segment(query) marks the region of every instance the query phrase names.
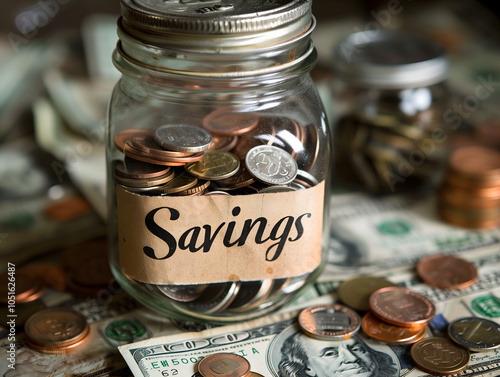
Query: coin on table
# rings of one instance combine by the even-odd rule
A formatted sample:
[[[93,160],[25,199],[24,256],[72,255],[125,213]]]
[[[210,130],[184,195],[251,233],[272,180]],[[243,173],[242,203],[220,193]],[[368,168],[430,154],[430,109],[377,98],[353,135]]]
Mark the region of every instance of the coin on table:
[[[477,270],[473,263],[451,255],[438,254],[440,255],[432,255],[421,258],[417,264],[417,272],[421,279],[428,284],[443,289],[463,289],[472,285],[477,282],[478,278]]]
[[[423,339],[413,345],[410,351],[411,357],[419,369],[425,372],[435,375],[445,376],[449,375],[458,374],[466,368],[470,359],[470,352],[464,348],[457,345],[446,338],[437,337]]]
[[[361,325],[364,333],[369,336],[382,342],[393,345],[413,344],[423,338],[427,331],[427,326],[423,326],[422,328],[414,327],[404,327],[392,325],[382,321],[369,312],[363,316]]]
[[[160,126],[155,132],[155,141],[162,147],[168,150],[183,152],[200,152],[208,150],[212,142],[213,138],[210,132],[200,127],[189,125],[184,125],[171,124]]]
[[[204,377],[248,377],[251,375],[250,364],[244,357],[231,353],[216,353],[205,357],[198,363],[198,372]]]
[[[369,302],[371,312],[377,317],[383,321],[397,326],[408,327],[421,327],[430,321],[434,316],[436,312],[435,305],[427,297],[403,287],[385,287],[373,292],[370,296]]]
[[[289,153],[284,150],[274,146],[261,145],[252,148],[247,154],[245,158],[245,164],[248,170],[255,178],[264,183],[272,185],[285,185],[290,183],[296,178],[298,170],[297,164],[294,158]]]
[[[69,352],[81,346],[84,342],[88,340],[90,333],[90,328],[86,320],[81,314],[70,308],[51,308],[37,312],[29,318],[25,325],[25,332],[27,344],[31,347],[41,352],[48,353],[64,353]]]
[[[15,275],[15,280],[6,272],[0,275],[0,281],[2,284],[0,287],[0,303],[8,304],[8,296],[15,295],[15,299],[16,303],[25,303],[33,301],[41,296],[45,292],[46,286],[43,280],[36,276],[31,276],[18,271]],[[15,287],[14,291],[10,290]]]
[[[369,276],[363,276],[361,277],[353,278],[345,281],[339,286],[338,291],[339,299],[346,305],[353,309],[360,311],[370,311],[369,298],[372,293],[381,288],[395,286],[394,284],[387,280],[379,277]]]
[[[240,135],[248,132],[253,129],[258,125],[260,116],[257,113],[245,112],[241,109],[235,108],[220,108],[205,116],[203,120],[203,127],[209,131],[215,134],[227,136],[231,136]]]
[[[500,347],[500,325],[495,322],[483,318],[473,317],[464,317],[451,322],[448,328],[448,333],[451,339],[460,345],[474,352],[479,352],[492,350]]]
[[[335,304],[333,305],[320,305],[307,308],[301,311],[298,318],[298,321],[303,331],[308,335],[314,338],[324,340],[345,340],[350,338],[359,331],[361,324],[361,319],[355,311],[342,305]]]
[[[188,165],[185,168],[190,174],[198,178],[208,180],[222,180],[230,177],[234,175],[239,171],[240,163],[239,159],[233,153],[214,150],[205,151],[203,158],[199,161]]]

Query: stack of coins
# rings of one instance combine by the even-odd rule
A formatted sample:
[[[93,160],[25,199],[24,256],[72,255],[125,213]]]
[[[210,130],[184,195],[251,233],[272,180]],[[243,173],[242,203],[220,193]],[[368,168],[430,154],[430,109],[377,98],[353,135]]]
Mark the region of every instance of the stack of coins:
[[[32,348],[40,352],[58,354],[70,352],[80,347],[89,339],[90,333],[90,326],[82,315],[70,308],[52,308],[42,310],[32,315],[27,321],[24,327],[26,339],[26,343]]]
[[[444,168],[447,153],[447,149],[444,143],[437,142],[433,132],[440,129],[444,126],[438,121],[439,113],[432,108],[411,117],[400,110],[399,103],[394,103],[394,107],[388,106],[376,109],[368,109],[364,112],[354,113],[344,118],[336,125],[334,137],[334,160],[335,164],[334,179],[337,183],[351,186],[355,185],[373,193],[390,193],[435,185],[439,182],[441,172]]]
[[[439,216],[445,221],[451,224],[467,228],[484,229],[497,227],[500,220],[500,152],[480,146],[464,146],[453,151],[450,156],[448,170],[438,194],[438,202],[437,211]]]
[[[385,343],[392,344],[411,344],[416,342],[424,337],[427,330],[427,324],[434,316],[436,312],[434,304],[424,296],[403,287],[384,287],[372,293],[369,300],[370,310],[362,319],[362,329],[367,335]]]
[[[209,113],[202,121],[201,126],[183,125],[164,125],[155,130],[126,130],[115,134],[114,141],[116,148],[124,154],[124,158],[114,162],[114,182],[123,189],[142,195],[167,196],[210,195],[242,195],[285,192],[311,188],[319,183],[313,172],[319,153],[319,136],[315,125],[303,126],[296,121],[285,117],[267,116],[245,112],[236,108],[222,108]],[[268,279],[259,281],[218,283],[182,286],[147,284],[146,288],[158,296],[168,297],[179,310],[195,311],[206,315],[225,312],[235,314],[263,310],[269,305],[270,299],[277,300],[301,288],[307,279],[307,274],[292,278]]]

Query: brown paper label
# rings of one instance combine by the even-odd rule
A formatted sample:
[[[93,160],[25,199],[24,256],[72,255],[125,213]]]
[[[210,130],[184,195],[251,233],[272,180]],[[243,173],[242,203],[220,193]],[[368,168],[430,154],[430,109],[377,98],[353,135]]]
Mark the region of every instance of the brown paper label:
[[[155,284],[197,284],[240,280],[245,281],[296,276],[313,271],[320,264],[323,216],[324,182],[311,188],[290,192],[244,195],[239,196],[153,197],[135,194],[117,186],[117,209],[119,233],[119,263],[123,273],[139,281]]]

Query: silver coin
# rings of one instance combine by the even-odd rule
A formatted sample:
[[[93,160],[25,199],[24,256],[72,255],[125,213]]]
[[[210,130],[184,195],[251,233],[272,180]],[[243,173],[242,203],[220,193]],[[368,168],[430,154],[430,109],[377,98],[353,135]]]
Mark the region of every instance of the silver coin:
[[[267,298],[271,291],[273,284],[273,279],[263,279],[265,280],[257,281],[243,282],[238,293],[232,303],[228,306],[228,310],[239,312],[245,312],[251,309],[256,307],[263,301]]]
[[[296,188],[292,187],[293,186],[279,185],[274,185],[276,186],[271,186],[264,188],[259,191],[259,193],[274,193],[291,192],[296,191]]]
[[[196,284],[194,285],[157,285],[157,289],[164,295],[176,301],[187,302],[193,301],[200,297],[203,293],[207,286],[206,284]]]
[[[199,127],[188,125],[163,125],[156,130],[154,138],[156,143],[160,146],[168,150],[183,152],[191,152],[193,153],[208,150],[213,140],[211,133],[204,129]]]
[[[221,195],[228,196],[232,196],[228,193],[223,191],[213,191],[202,194],[205,196],[217,196]]]
[[[260,181],[272,185],[285,185],[291,183],[296,177],[298,169],[297,164],[293,157],[287,152],[275,146],[260,145],[253,148],[246,154],[245,161],[246,166],[251,175]]]
[[[500,347],[500,325],[495,322],[483,318],[473,317],[465,317],[453,321],[448,327],[448,333],[451,339],[461,346],[462,346],[474,352],[479,352],[491,350]]]
[[[312,187],[318,184],[319,183],[317,179],[311,174],[306,171],[298,169],[297,173],[296,180],[299,180],[305,183],[308,187]]]
[[[229,283],[217,283],[208,285],[199,298],[186,304],[188,308],[199,313],[210,314],[219,312],[227,308],[235,298],[240,288],[241,284],[240,282],[233,282]]]

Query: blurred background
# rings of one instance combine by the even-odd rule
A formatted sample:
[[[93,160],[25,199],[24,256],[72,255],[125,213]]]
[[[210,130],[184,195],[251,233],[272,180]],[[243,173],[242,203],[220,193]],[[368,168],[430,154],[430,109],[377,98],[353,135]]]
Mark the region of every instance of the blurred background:
[[[25,262],[34,256],[105,234],[105,171],[104,144],[106,107],[112,89],[119,77],[110,57],[117,40],[116,21],[120,11],[119,1],[35,0],[22,0],[14,2],[2,2],[0,6],[0,187],[0,254],[3,261]],[[373,29],[410,30],[429,37],[444,45],[451,61],[449,84],[454,96],[465,99],[477,86],[478,74],[491,81],[490,96],[478,104],[478,109],[463,115],[465,128],[488,121],[488,140],[497,143],[500,138],[499,109],[500,94],[494,83],[500,80],[500,28],[499,15],[492,1],[417,1],[403,0],[363,1],[359,0],[343,1],[313,0],[313,12],[319,22],[312,37],[319,54],[318,64],[312,73],[328,110],[334,112],[331,95],[331,83],[335,78],[331,68],[334,48],[342,38],[354,32]]]

